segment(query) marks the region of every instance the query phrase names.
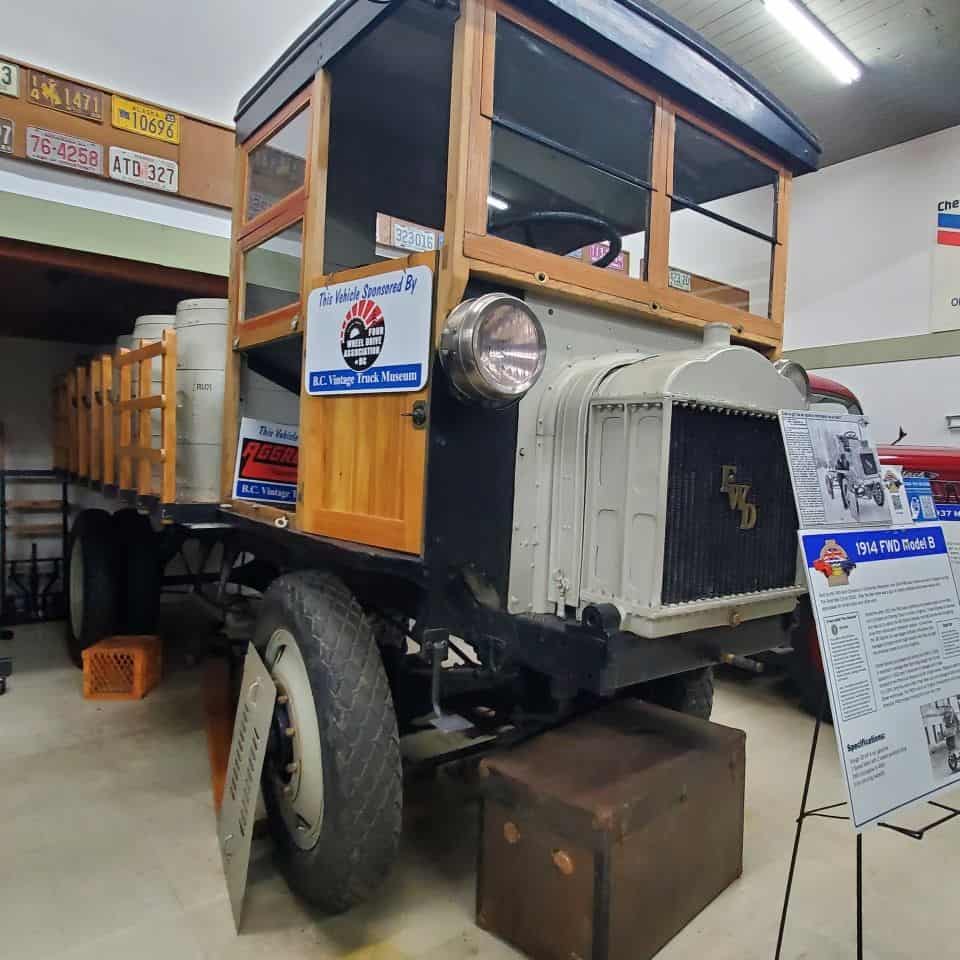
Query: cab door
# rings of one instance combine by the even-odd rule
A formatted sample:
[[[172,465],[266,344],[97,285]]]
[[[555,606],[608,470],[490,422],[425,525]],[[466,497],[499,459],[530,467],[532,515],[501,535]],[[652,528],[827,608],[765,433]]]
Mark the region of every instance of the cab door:
[[[304,339],[304,381],[301,395],[298,529],[341,540],[417,554],[422,552],[427,431],[425,427],[427,384],[433,353],[432,321],[437,261],[436,253],[424,253],[339,272],[323,278],[307,295],[307,326]],[[422,364],[419,379],[411,368]]]

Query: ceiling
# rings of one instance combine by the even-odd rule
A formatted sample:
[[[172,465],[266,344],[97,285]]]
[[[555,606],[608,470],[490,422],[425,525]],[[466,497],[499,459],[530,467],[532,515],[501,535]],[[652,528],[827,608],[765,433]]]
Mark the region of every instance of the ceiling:
[[[655,0],[658,6],[698,32],[755,77],[798,114],[819,138],[824,148],[822,165],[835,163],[949,127],[960,124],[960,0],[806,0],[808,7],[863,63],[863,78],[849,86],[840,85],[764,8],[762,0]]]

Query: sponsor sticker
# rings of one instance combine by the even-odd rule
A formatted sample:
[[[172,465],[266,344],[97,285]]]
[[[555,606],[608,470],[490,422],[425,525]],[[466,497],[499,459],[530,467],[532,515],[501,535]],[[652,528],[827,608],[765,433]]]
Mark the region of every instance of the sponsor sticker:
[[[295,504],[297,491],[299,435],[297,426],[264,421],[243,417],[241,423],[237,453],[233,495],[235,499],[284,504]]]
[[[308,297],[305,386],[309,395],[331,395],[351,393],[408,392],[421,390],[427,379],[432,305],[432,270],[423,265],[314,289]]]

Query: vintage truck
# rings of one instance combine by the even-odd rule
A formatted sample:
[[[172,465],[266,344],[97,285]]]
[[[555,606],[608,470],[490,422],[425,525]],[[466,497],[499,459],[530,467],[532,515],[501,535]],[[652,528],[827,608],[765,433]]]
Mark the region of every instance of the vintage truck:
[[[69,642],[74,653],[116,626],[150,628],[163,564],[190,540],[202,544],[188,573],[241,626],[245,619],[279,691],[262,783],[269,818],[292,888],[329,910],[345,909],[369,894],[391,864],[400,833],[402,788],[399,738],[429,723],[526,734],[603,698],[634,695],[709,717],[713,663],[783,644],[799,595],[795,513],[776,411],[806,406],[808,382],[801,366],[777,358],[782,340],[791,177],[817,166],[818,141],[788,109],[716,49],[644,0],[438,0],[336,0],[252,88],[239,105],[229,318],[224,348],[223,415],[219,497],[207,502],[179,493],[181,385],[176,332],[77,370],[60,385],[64,462],[88,497],[71,533]],[[272,384],[288,413],[265,418],[244,385],[254,375]],[[268,447],[298,434],[297,470],[288,452]],[[149,387],[155,358],[162,359],[161,386]]]

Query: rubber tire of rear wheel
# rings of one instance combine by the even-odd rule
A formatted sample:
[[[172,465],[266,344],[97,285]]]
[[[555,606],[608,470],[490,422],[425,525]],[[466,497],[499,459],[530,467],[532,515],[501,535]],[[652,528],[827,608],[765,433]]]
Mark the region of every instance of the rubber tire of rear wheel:
[[[67,612],[65,623],[66,644],[70,658],[77,667],[82,668],[82,651],[102,639],[115,633],[117,622],[117,596],[115,532],[110,515],[103,510],[84,510],[77,517],[69,534],[64,567],[64,578]],[[82,585],[84,619],[79,631],[75,631],[71,619],[70,588],[70,563],[75,541],[79,538],[84,556],[84,581]]]
[[[159,619],[162,577],[159,536],[154,532],[148,518],[133,510],[122,510],[113,515],[113,520],[118,551],[118,578],[119,590],[118,623],[120,631],[130,634],[156,634]]]
[[[710,720],[714,698],[714,679],[712,667],[704,667],[687,672],[657,679],[644,685],[641,695],[644,700],[661,706],[705,720]]]
[[[815,627],[808,597],[802,597],[797,608],[797,625],[790,635],[792,652],[788,660],[788,674],[800,698],[801,705],[806,712],[815,717],[823,703],[823,721],[832,722],[831,708],[826,695],[826,680],[822,669],[812,655],[809,645],[817,642]]]
[[[264,595],[253,642],[263,650],[278,627],[287,629],[297,642],[307,670],[318,717],[322,751],[324,803],[323,821],[316,846],[304,851],[292,843],[274,797],[275,786],[266,773],[263,779],[264,798],[281,865],[291,888],[304,899],[331,913],[342,912],[367,899],[389,871],[398,851],[402,811],[402,771],[396,716],[386,675],[370,622],[346,585],[331,575],[308,571],[286,575],[273,582]]]

